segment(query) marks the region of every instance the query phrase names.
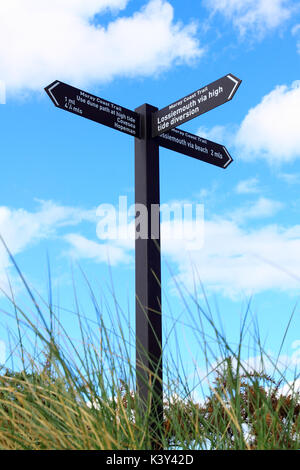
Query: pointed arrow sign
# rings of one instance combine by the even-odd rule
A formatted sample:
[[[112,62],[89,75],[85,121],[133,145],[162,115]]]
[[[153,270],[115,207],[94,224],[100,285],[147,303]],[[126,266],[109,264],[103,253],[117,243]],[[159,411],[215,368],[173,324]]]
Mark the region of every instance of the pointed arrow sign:
[[[225,169],[233,160],[226,148],[222,145],[178,129],[172,129],[172,130],[158,137],[159,145],[166,148],[186,155],[211,164]]]
[[[241,80],[231,74],[229,74],[181,99],[160,110],[153,114],[152,127],[152,136],[155,137],[164,133],[212,109],[223,104],[232,99],[238,88],[241,82]]]
[[[138,113],[81,90],[59,81],[55,81],[45,88],[45,90],[53,102],[57,107],[115,129],[135,137],[140,137],[140,117]]]

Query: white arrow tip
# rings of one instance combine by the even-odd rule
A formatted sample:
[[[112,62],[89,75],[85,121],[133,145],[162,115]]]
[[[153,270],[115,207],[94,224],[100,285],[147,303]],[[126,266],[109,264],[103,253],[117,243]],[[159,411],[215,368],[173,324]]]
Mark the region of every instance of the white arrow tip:
[[[228,158],[228,159],[224,166],[222,167],[225,168],[233,161],[233,160],[225,147],[223,146],[224,151],[226,154]]]
[[[53,89],[57,87],[60,83],[61,82],[57,81],[56,82],[49,87],[50,88],[46,87],[46,89],[54,103],[59,107],[59,104],[52,92]]]
[[[228,74],[227,77],[228,78],[234,82],[234,84],[233,88],[230,93],[227,99],[228,100],[230,100],[233,96],[233,95],[235,92],[241,81],[236,78],[230,74]]]

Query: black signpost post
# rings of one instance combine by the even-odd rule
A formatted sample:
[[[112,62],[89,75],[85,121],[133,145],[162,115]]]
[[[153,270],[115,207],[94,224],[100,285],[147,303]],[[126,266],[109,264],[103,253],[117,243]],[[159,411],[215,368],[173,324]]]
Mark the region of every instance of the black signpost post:
[[[151,131],[152,113],[158,109],[145,104],[135,110],[141,115],[141,139],[135,139],[135,193],[136,215],[135,265],[136,271],[135,277],[136,281],[136,383],[137,393],[144,411],[150,405],[151,410],[149,422],[149,430],[152,436],[156,436],[153,442],[153,447],[156,447],[159,440],[156,435],[162,430],[158,429],[163,417],[162,354],[162,326],[161,303],[161,264],[160,241],[160,215],[159,210],[160,202],[159,167],[159,144],[157,140],[151,138]],[[147,226],[145,231],[142,235],[138,215],[144,207],[147,211]]]
[[[242,81],[233,75],[229,74],[160,110],[148,104],[144,104],[133,111],[56,80],[44,89],[57,107],[120,131],[135,137],[135,193],[136,221],[135,228],[136,240],[135,244],[136,314],[136,390],[142,409],[149,407],[149,430],[152,449],[161,449],[162,445],[159,436],[163,428],[163,385],[162,340],[161,277],[160,229],[159,146],[161,146],[225,169],[233,160],[224,146],[181,130],[176,127],[232,99]],[[147,227],[141,227],[142,213],[144,209],[147,214]]]

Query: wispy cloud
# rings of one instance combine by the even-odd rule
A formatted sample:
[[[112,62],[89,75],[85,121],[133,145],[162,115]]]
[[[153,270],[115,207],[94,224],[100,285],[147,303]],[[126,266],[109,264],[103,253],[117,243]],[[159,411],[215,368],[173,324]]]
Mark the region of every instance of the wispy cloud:
[[[281,179],[289,185],[300,184],[300,174],[298,173],[279,173],[278,176]]]
[[[297,51],[300,55],[300,23],[298,24],[297,24],[293,27],[291,33],[292,31],[292,34],[298,38],[297,45]]]
[[[167,246],[167,254],[176,267],[177,279],[193,292],[195,284],[203,283],[207,292],[218,292],[227,297],[239,299],[241,295],[250,295],[272,289],[284,291],[299,289],[300,283],[300,226],[295,226],[291,228],[286,228],[275,225],[267,225],[260,229],[243,228],[235,221],[231,221],[224,218],[215,220],[205,220],[205,236],[203,249],[195,250],[188,253],[174,243]]]
[[[200,46],[196,34],[197,29],[195,23],[184,24],[175,22],[173,8],[167,0],[151,0],[143,7],[131,16],[114,17],[106,27],[94,22],[95,15],[109,9],[124,9],[129,0],[56,0],[52,1],[28,0],[12,0],[0,3],[0,78],[5,81],[8,92],[25,89],[39,90],[55,79],[67,81],[79,86],[87,83],[108,81],[117,76],[144,76],[151,75],[178,63],[188,63],[201,56],[204,51]]]
[[[118,244],[113,242],[102,243],[96,242],[76,233],[65,235],[64,239],[70,244],[70,248],[67,253],[72,257],[76,259],[88,259],[98,263],[104,263],[113,266],[120,264],[127,264],[134,261],[134,257],[122,246],[118,246]],[[134,243],[132,243],[132,250],[134,247]]]
[[[239,33],[243,36],[248,32],[255,33],[256,37],[262,37],[270,30],[277,28],[288,19],[291,17],[295,3],[291,0],[209,0],[205,0],[204,4],[215,13],[220,13],[233,23],[234,27],[238,29]]]
[[[240,181],[237,185],[235,189],[235,191],[239,194],[247,194],[256,193],[260,192],[259,183],[259,182],[258,178],[248,178],[250,179]]]
[[[276,224],[270,224],[257,228],[247,223],[256,218],[264,219],[273,215],[283,207],[281,202],[259,197],[255,202],[236,209],[226,216],[215,218],[206,218],[204,222],[204,231],[200,231],[191,239],[165,239],[165,228],[162,222],[162,253],[165,260],[172,265],[172,270],[177,280],[184,283],[187,288],[193,291],[195,286],[200,288],[201,281],[209,292],[218,292],[228,297],[238,299],[242,295],[249,295],[271,289],[286,291],[298,289],[300,285],[300,226],[282,227]],[[112,265],[134,262],[134,242],[121,240],[103,241],[95,242],[73,232],[64,238],[70,245],[70,253],[78,259],[87,259],[99,263],[107,263],[109,258]]]
[[[196,133],[201,137],[225,145],[232,142],[238,129],[236,125],[232,124],[233,125],[216,125],[210,128],[204,127],[206,126],[201,126]]]
[[[2,80],[0,80],[0,104],[5,104],[6,102],[6,89],[5,82]]]
[[[0,206],[0,233],[8,247],[12,255],[15,256],[23,252],[35,244],[43,240],[57,236],[58,230],[64,227],[77,225],[84,221],[91,222],[96,222],[95,210],[86,210],[79,208],[63,206],[50,201],[39,201],[39,206],[36,211],[29,212],[23,209],[12,209],[5,206]],[[11,262],[8,254],[2,243],[0,243],[0,287],[5,290],[7,289],[7,273],[11,266]]]
[[[192,290],[201,280],[208,291],[216,291],[230,297],[273,289],[281,290],[300,289],[300,226],[281,227],[275,223],[256,228],[246,223],[254,218],[271,216],[282,207],[281,202],[260,198],[251,205],[246,205],[223,217],[204,219],[204,229],[193,233],[193,237],[188,237],[194,228],[193,220],[188,221],[186,228],[186,239],[178,238],[166,239],[167,231],[163,220],[161,229],[162,237],[162,253],[166,260],[171,263],[176,277]],[[63,254],[80,259],[115,266],[122,264],[133,265],[134,257],[134,239],[98,240],[96,236],[96,211],[60,205],[50,201],[41,203],[36,211],[30,212],[20,209],[0,208],[0,232],[15,257],[43,240],[55,239],[61,241],[60,249]],[[0,286],[6,289],[6,271],[10,269],[11,263],[5,250],[0,246]],[[95,237],[89,238],[79,232],[85,229],[80,224],[86,222],[95,224]],[[174,224],[179,223],[174,219]]]
[[[234,210],[231,210],[229,218],[236,221],[240,223],[254,219],[271,217],[273,216],[284,207],[283,203],[275,200],[263,197],[260,197],[259,199],[253,202],[249,202],[245,204],[245,205]]]

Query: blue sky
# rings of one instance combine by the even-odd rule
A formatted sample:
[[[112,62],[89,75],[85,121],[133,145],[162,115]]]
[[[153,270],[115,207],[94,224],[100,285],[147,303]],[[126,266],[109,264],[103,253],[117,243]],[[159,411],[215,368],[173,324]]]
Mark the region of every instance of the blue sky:
[[[231,72],[243,81],[232,101],[183,125],[183,129],[225,145],[235,161],[225,170],[164,149],[160,150],[161,182],[161,202],[183,201],[204,204],[205,222],[204,244],[195,242],[191,245],[182,241],[163,242],[163,281],[165,296],[175,312],[182,312],[182,304],[172,279],[184,284],[188,292],[194,289],[193,272],[197,271],[196,289],[200,292],[202,282],[211,303],[217,302],[221,320],[232,342],[237,342],[241,315],[249,298],[253,295],[252,306],[270,353],[277,352],[292,310],[299,298],[300,276],[300,192],[300,2],[291,0],[142,0],[2,0],[0,8],[0,151],[2,166],[2,180],[0,188],[0,232],[29,282],[43,295],[47,295],[47,252],[50,259],[54,289],[62,307],[73,307],[71,267],[80,264],[99,293],[110,283],[110,268],[119,301],[134,319],[134,253],[131,243],[105,242],[98,240],[96,208],[103,203],[118,204],[118,196],[127,196],[130,204],[134,202],[134,142],[132,137],[54,108],[43,88],[55,80],[60,80],[133,110],[145,102],[161,108]],[[300,313],[297,308],[287,337],[283,357],[295,365],[299,359],[299,339]],[[5,250],[0,248],[0,279],[4,290],[8,273],[21,302],[24,293]],[[84,286],[77,272],[83,310],[89,310]],[[3,326],[11,321],[3,317]]]

